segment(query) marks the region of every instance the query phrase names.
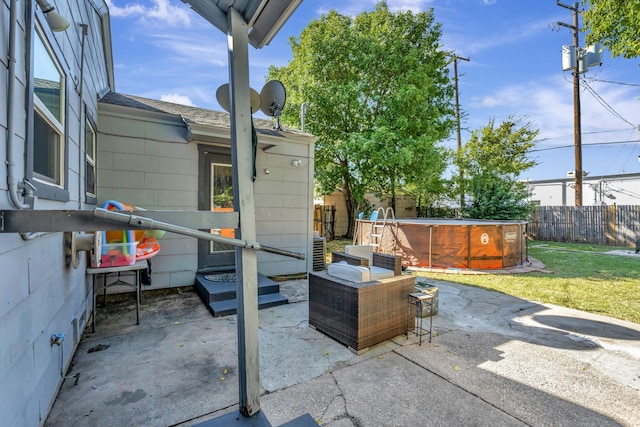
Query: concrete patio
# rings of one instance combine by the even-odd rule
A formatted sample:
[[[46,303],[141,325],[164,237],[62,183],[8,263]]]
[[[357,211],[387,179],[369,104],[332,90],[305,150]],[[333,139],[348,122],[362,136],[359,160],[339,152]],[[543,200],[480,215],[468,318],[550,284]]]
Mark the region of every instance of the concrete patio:
[[[295,280],[281,283],[282,293],[290,298],[290,304],[260,311],[261,408],[271,424],[280,425],[308,412],[321,425],[336,427],[358,426],[461,425],[492,426],[557,425],[575,426],[640,425],[640,325],[446,282],[431,281],[440,291],[439,313],[433,318],[435,335],[431,344],[423,339],[421,347],[415,335],[401,336],[376,346],[360,356],[308,326],[307,280]],[[173,295],[143,295],[140,326],[136,326],[133,299],[98,308],[97,332],[85,332],[68,374],[71,378],[65,380],[45,426],[193,426],[237,409],[238,392],[235,315],[213,319],[194,291]]]

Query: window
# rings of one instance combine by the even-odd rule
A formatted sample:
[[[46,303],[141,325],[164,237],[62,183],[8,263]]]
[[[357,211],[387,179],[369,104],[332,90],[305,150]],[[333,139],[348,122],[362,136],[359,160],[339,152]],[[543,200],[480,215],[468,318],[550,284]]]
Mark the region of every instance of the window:
[[[85,156],[86,160],[85,177],[85,183],[86,201],[95,203],[96,199],[96,153],[97,149],[96,144],[96,134],[95,125],[88,114],[85,124]]]
[[[56,59],[40,28],[36,26],[34,41],[33,90],[33,104],[34,108],[33,127],[33,175],[36,180],[59,187],[64,189],[65,167],[65,76],[59,63]]]

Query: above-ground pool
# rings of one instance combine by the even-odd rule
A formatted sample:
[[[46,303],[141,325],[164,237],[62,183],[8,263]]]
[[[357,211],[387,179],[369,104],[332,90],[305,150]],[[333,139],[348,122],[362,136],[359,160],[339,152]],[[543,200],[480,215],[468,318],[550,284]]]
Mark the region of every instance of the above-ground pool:
[[[441,219],[413,219],[386,220],[379,251],[385,253],[403,256],[403,266],[438,268],[496,269],[523,265],[527,262],[526,239],[526,231],[527,221],[497,221]],[[368,244],[377,243],[377,235],[381,227],[374,233],[374,221],[358,220],[356,231],[357,244]]]

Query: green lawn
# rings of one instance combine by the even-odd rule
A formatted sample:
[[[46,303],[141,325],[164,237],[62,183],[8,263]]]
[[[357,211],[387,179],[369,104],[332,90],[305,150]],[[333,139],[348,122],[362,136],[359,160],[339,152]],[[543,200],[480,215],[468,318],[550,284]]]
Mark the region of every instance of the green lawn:
[[[550,273],[494,274],[454,275],[450,274],[419,272],[419,276],[469,285],[498,291],[524,299],[554,304],[629,321],[640,324],[640,258],[608,255],[603,253],[614,250],[631,250],[631,248],[549,242],[530,241],[529,246],[529,256],[542,262]],[[327,243],[327,251],[340,250],[352,242],[345,240],[336,240]]]

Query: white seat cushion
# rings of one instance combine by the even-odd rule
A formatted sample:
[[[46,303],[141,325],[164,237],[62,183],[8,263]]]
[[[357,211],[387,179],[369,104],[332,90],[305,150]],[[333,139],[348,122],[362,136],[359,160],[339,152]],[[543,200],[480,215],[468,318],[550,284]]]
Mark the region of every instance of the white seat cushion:
[[[370,272],[370,280],[379,280],[387,278],[390,278],[394,277],[394,271],[392,270],[387,269],[375,266],[373,266],[369,268]]]
[[[349,281],[359,283],[370,281],[370,272],[368,268],[359,266],[350,265],[345,260],[337,263],[332,263],[328,265],[327,272],[330,276],[337,277]]]

